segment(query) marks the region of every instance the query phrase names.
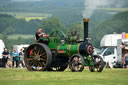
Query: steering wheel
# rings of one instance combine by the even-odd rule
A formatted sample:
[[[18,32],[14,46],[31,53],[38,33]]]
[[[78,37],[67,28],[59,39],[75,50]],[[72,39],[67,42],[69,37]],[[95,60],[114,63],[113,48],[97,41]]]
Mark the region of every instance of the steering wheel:
[[[51,33],[50,36],[51,37],[60,37],[61,39],[65,39],[65,34],[61,31],[55,31]]]

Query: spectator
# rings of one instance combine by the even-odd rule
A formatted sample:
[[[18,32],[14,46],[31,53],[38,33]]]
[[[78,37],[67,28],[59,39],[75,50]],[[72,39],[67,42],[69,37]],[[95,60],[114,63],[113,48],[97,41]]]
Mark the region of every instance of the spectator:
[[[19,55],[20,59],[19,62],[19,66],[21,63],[22,67],[25,67],[24,62],[24,54],[23,49],[21,49]]]
[[[16,68],[18,68],[19,64],[19,59],[20,61],[19,54],[17,51],[17,49],[14,49],[14,52],[12,52],[13,61],[12,64],[13,68],[16,62]]]
[[[2,67],[5,68],[8,60],[9,58],[9,53],[7,49],[5,48],[2,54],[3,58],[2,59]]]
[[[126,64],[125,58],[127,53],[128,53],[128,48],[123,42],[121,46],[120,46],[122,49],[122,61],[124,67]]]
[[[128,68],[128,53],[126,53],[125,56],[125,67]]]

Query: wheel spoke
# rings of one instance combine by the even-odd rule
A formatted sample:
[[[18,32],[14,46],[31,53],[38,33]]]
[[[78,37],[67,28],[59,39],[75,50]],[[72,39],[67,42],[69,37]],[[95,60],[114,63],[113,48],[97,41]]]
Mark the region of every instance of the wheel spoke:
[[[40,53],[43,53],[41,52],[43,49],[39,47],[38,52],[37,54],[40,55]]]
[[[39,55],[41,50],[40,46],[37,51],[37,55]]]
[[[34,55],[37,55],[37,46],[34,46],[33,50],[32,48]]]
[[[27,58],[29,59],[25,59],[28,61],[33,60],[33,58]]]
[[[29,64],[33,63],[35,60],[33,59],[30,61],[26,59],[26,63]]]
[[[40,57],[40,61],[45,61],[46,63],[46,60],[41,58]]]
[[[37,69],[39,72],[39,63]]]
[[[41,66],[43,69],[43,64],[40,62],[38,62]]]
[[[33,67],[36,63],[37,62],[32,62],[29,67],[32,69]]]
[[[36,64],[36,60],[35,62],[33,61],[30,65],[30,66],[34,66]]]
[[[31,52],[35,55],[36,54],[36,50],[35,49],[31,50],[34,52]]]
[[[34,58],[35,55],[30,55],[30,57]]]
[[[40,62],[42,66],[45,66],[45,63],[44,62]]]
[[[45,56],[46,54],[46,52],[42,52],[44,53],[40,54],[40,56]]]

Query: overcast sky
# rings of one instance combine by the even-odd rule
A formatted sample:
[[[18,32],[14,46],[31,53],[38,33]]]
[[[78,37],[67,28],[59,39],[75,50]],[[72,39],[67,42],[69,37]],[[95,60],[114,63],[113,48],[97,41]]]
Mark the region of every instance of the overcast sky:
[[[14,1],[44,1],[42,0],[11,0]]]

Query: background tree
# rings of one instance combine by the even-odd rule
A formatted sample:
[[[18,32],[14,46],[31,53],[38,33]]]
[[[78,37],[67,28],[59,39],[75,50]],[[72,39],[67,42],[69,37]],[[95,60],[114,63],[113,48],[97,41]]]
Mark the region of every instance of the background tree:
[[[50,33],[57,30],[59,31],[63,31],[65,34],[67,32],[67,28],[62,24],[58,18],[53,17],[48,19],[47,19],[42,22],[39,26],[43,28],[44,31],[49,34]]]

